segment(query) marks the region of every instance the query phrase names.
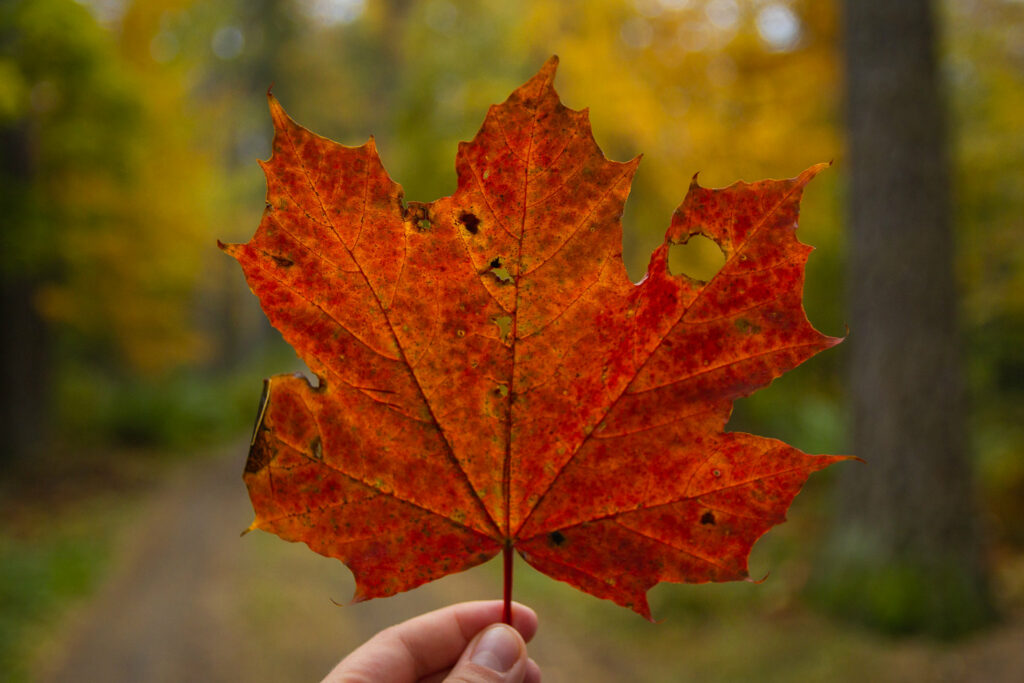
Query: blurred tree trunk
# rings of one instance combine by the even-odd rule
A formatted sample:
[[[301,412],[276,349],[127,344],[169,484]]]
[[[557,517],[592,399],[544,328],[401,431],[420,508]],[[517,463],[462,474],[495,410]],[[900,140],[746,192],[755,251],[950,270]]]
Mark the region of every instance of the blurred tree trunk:
[[[986,622],[992,614],[972,485],[961,347],[958,333],[951,201],[944,100],[937,70],[935,25],[930,0],[846,0],[845,7],[846,118],[850,159],[849,222],[850,381],[853,451],[868,463],[845,471],[840,482],[840,519],[815,591],[828,608],[890,631],[956,635]]]
[[[47,329],[34,304],[37,283],[32,275],[22,272],[22,263],[5,263],[0,269],[0,410],[0,463],[23,458],[44,447],[48,442],[50,364]],[[14,125],[7,129],[0,129],[0,180],[10,187],[25,189],[33,172],[33,165],[25,126]],[[24,202],[13,196],[8,206],[8,219],[14,223],[25,217]],[[15,231],[14,224],[5,226],[4,230]],[[10,232],[6,239],[15,239]]]
[[[0,398],[0,433],[2,437],[0,448],[0,462],[22,459],[44,448],[49,442],[49,369],[48,338],[46,326],[33,305],[35,286],[30,280],[2,278],[0,282],[0,378],[3,394]]]

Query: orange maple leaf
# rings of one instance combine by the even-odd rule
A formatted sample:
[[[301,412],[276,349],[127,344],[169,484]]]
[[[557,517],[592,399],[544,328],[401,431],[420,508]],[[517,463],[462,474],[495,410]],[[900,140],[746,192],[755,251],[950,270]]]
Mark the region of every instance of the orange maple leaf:
[[[817,165],[792,180],[739,183],[718,191],[692,184],[640,284],[630,283],[622,262],[620,217],[638,161],[607,161],[593,139],[586,112],[564,108],[552,86],[558,59],[552,58],[535,77],[491,109],[474,141],[459,145],[457,193],[432,203],[403,205],[402,189],[386,175],[372,139],[355,149],[316,136],[292,121],[272,96],[269,101],[276,132],[271,159],[262,165],[268,179],[267,207],[251,242],[221,246],[239,261],[266,314],[319,379],[315,388],[299,375],[270,378],[245,473],[258,527],[343,561],[356,575],[356,600],[386,596],[483,562],[504,550],[507,571],[515,549],[532,567],[599,597],[610,599],[651,618],[645,591],[660,581],[697,583],[746,579],[749,549],[784,513],[809,474],[843,458],[810,455],[776,440],[724,430],[732,404],[840,339],[822,336],[807,320],[800,302],[808,248],[794,236],[802,187],[822,168]],[[667,271],[668,248],[698,233],[715,240],[727,258],[720,272],[707,284]]]

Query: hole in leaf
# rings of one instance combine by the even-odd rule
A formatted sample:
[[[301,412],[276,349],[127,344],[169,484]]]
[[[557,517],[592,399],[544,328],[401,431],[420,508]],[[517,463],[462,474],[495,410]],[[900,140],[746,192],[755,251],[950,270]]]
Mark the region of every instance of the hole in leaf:
[[[310,451],[314,459],[318,460],[322,460],[323,458],[322,442],[321,437],[317,434],[310,443]]]
[[[552,544],[556,546],[561,546],[566,540],[564,536],[560,531],[554,531],[549,534],[549,539]]]
[[[503,266],[502,261],[502,257],[493,258],[489,265],[491,273],[502,283],[507,283],[512,281],[512,277],[508,269]]]
[[[427,231],[431,229],[430,209],[430,205],[420,202],[411,201],[407,203],[403,216],[405,221],[413,223],[419,231]]]
[[[707,510],[701,517],[699,522],[703,525],[715,525],[716,521],[713,513]]]
[[[507,339],[507,338],[511,331],[512,317],[507,315],[496,316],[491,319],[499,328],[499,333],[502,339]]]
[[[464,212],[460,215],[459,220],[468,232],[475,235],[479,230],[480,220],[474,213]]]
[[[720,247],[710,238],[698,234],[690,236],[686,242],[681,244],[671,244],[669,248],[668,264],[669,271],[673,276],[686,275],[695,280],[706,282],[710,281],[721,269],[725,262],[725,256]]]
[[[287,268],[295,264],[291,259],[284,257],[272,255],[271,257],[275,264],[280,267]]]

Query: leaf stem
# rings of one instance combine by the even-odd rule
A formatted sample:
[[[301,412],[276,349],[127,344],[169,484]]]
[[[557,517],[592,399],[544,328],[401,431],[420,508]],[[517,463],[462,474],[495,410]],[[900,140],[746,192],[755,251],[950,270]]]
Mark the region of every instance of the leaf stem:
[[[502,622],[511,626],[512,621],[511,614],[512,588],[513,554],[511,540],[506,542],[503,550],[504,582],[503,600],[504,600],[503,613]]]

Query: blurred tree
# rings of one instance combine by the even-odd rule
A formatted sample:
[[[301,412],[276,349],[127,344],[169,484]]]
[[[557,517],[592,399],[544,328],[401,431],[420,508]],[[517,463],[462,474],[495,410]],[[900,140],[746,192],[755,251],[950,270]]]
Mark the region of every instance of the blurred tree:
[[[111,71],[120,72],[134,115],[130,125],[102,121],[103,135],[120,138],[117,146],[108,147],[112,162],[122,165],[121,175],[102,187],[92,187],[93,174],[87,164],[62,181],[71,213],[53,245],[62,262],[61,273],[40,292],[40,304],[48,318],[75,334],[89,362],[116,376],[139,374],[150,379],[202,357],[205,345],[189,319],[199,273],[199,257],[209,244],[209,209],[216,176],[207,155],[195,145],[192,124],[187,115],[185,78],[180,68],[162,62],[152,40],[159,30],[158,17],[189,5],[189,0],[151,0],[142,12],[133,4],[122,17],[120,31],[107,35]],[[91,225],[83,221],[82,206],[88,196],[101,218]],[[75,136],[79,131],[54,131],[53,135]]]
[[[130,25],[119,44],[111,32],[100,27],[84,5],[68,0],[5,2],[0,10],[0,126],[5,154],[0,185],[6,212],[0,268],[3,285],[2,359],[6,388],[1,412],[8,453],[22,453],[47,444],[46,418],[52,407],[48,397],[53,387],[75,385],[81,401],[60,406],[64,412],[97,409],[105,381],[130,381],[138,374],[152,378],[201,356],[202,344],[189,320],[201,249],[207,247],[206,188],[215,185],[202,155],[191,146],[180,73],[156,67],[150,44]]]
[[[63,236],[69,222],[85,230],[108,222],[112,206],[103,204],[125,180],[126,141],[136,123],[138,111],[124,72],[119,71],[109,44],[85,8],[67,0],[41,0],[37,2],[7,2],[0,7],[0,86],[3,102],[0,123],[3,157],[0,180],[0,197],[5,208],[4,229],[0,237],[0,289],[2,293],[0,360],[5,391],[0,401],[0,429],[5,436],[3,455],[14,458],[46,446],[55,349],[49,325],[38,310],[40,289],[61,276],[65,270]],[[106,123],[117,120],[125,134],[120,136]]]
[[[9,389],[0,401],[0,433],[6,434],[7,442],[2,449],[3,459],[21,457],[42,443],[38,436],[46,432],[49,403],[49,341],[44,323],[34,305],[33,298],[39,277],[32,269],[16,263],[3,263],[0,272],[0,319],[3,323],[0,339],[0,383]],[[0,184],[9,191],[0,194],[5,200],[27,184],[34,174],[27,129],[20,123],[0,131]],[[27,219],[27,212],[21,202],[4,202],[15,214]]]
[[[849,0],[844,4],[847,128],[851,172],[849,198],[849,289],[852,333],[850,367],[853,451],[869,462],[841,473],[839,526],[830,548],[832,559],[822,567],[816,591],[832,609],[889,630],[955,635],[976,627],[993,616],[970,467],[962,350],[959,334],[953,252],[953,221],[944,100],[939,78],[935,27],[930,0]]]
[[[739,3],[730,0],[561,2],[525,2],[426,0],[415,3],[370,3],[360,20],[337,24],[299,44],[292,73],[305,73],[309,86],[293,93],[279,92],[284,104],[300,121],[326,135],[357,145],[374,133],[386,166],[411,199],[426,201],[455,191],[454,155],[458,141],[472,138],[486,109],[529,76],[553,53],[561,57],[557,87],[567,102],[601,102],[590,111],[597,141],[611,158],[622,159],[645,153],[625,216],[627,268],[636,279],[642,276],[651,250],[660,242],[672,211],[681,200],[695,171],[701,170],[701,182],[715,187],[740,178],[790,177],[815,162],[833,158],[840,147],[834,120],[838,100],[834,4],[804,0]],[[839,222],[827,175],[818,181],[819,220],[808,224],[816,244],[834,244]],[[836,329],[842,329],[842,313],[816,301],[812,308]],[[836,299],[825,293],[822,302]]]
[[[316,33],[315,27],[305,23],[295,0],[234,0],[230,2],[190,2],[188,12],[153,12],[145,0],[135,3],[139,11],[157,15],[161,35],[167,35],[179,46],[174,61],[190,75],[193,117],[202,124],[195,137],[196,144],[208,152],[222,174],[214,208],[216,231],[207,238],[228,241],[245,240],[258,220],[265,185],[256,160],[269,155],[270,141],[265,92],[275,83],[280,94],[304,87],[311,75],[292,70],[290,56],[308,38],[302,31]],[[217,370],[228,370],[250,359],[253,352],[264,348],[273,333],[231,261],[215,250],[207,250],[203,261],[197,321],[210,343],[209,366]]]
[[[1024,3],[993,0],[946,3],[945,17],[947,53],[944,68],[952,89],[956,159],[954,191],[957,201],[959,272],[965,292],[964,321],[967,332],[973,427],[978,458],[980,481],[995,541],[1024,547],[1024,420],[1024,260],[1024,137],[1021,133],[1020,111],[1024,111]]]

